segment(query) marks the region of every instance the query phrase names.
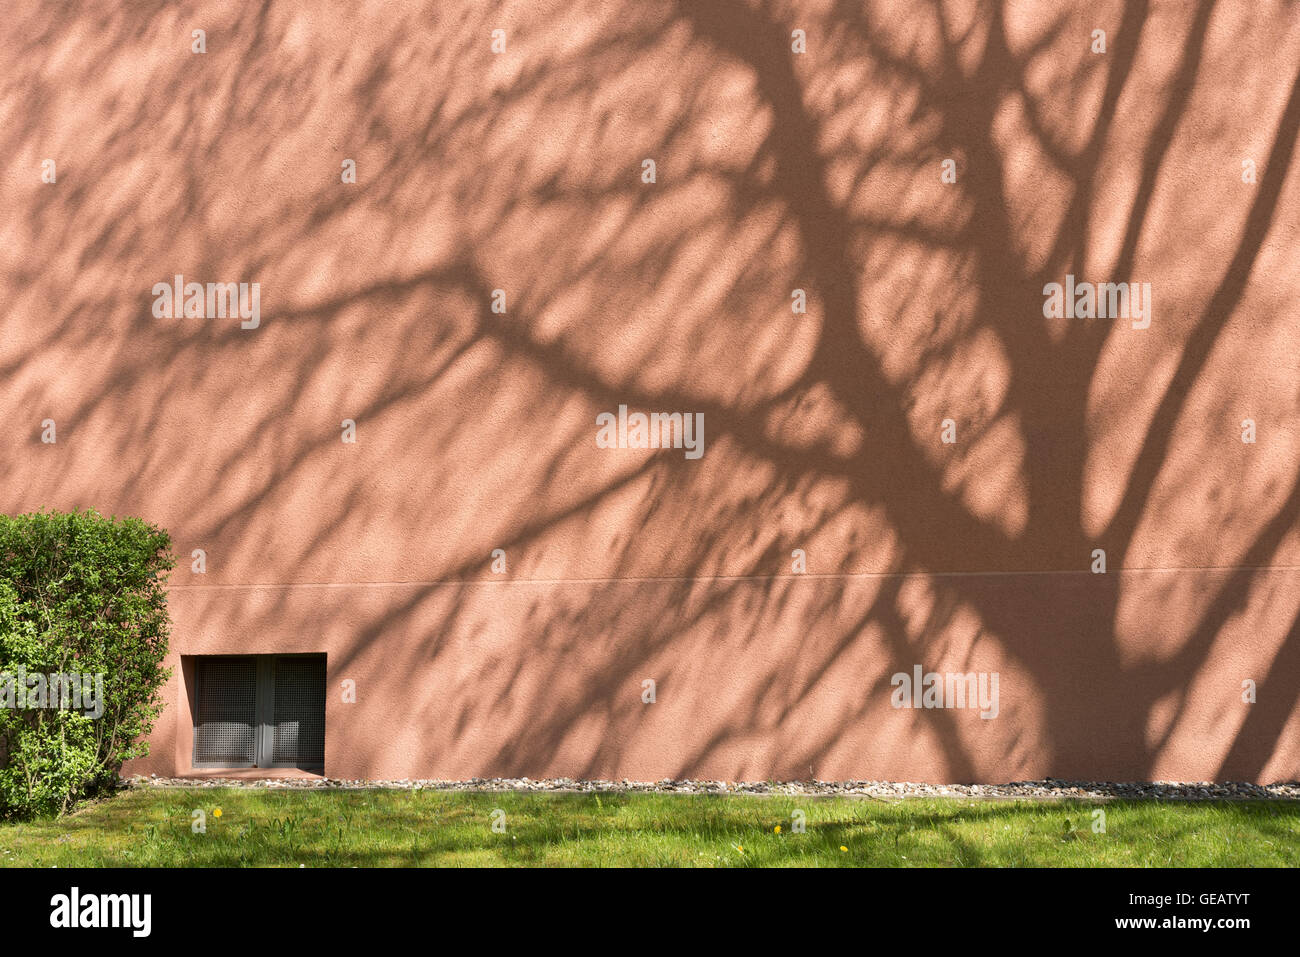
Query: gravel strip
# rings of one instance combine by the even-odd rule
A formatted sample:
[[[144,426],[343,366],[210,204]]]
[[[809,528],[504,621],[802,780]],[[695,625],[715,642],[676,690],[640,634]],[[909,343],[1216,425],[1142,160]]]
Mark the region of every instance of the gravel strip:
[[[472,779],[460,781],[413,779],[391,780],[348,780],[321,778],[168,778],[136,776],[120,782],[128,788],[153,787],[204,788],[224,787],[281,790],[350,789],[394,789],[481,792],[634,793],[726,794],[777,796],[837,796],[894,799],[922,797],[1054,799],[1269,800],[1300,800],[1300,782],[1259,785],[1241,782],[1214,783],[1136,782],[1081,782],[1050,779],[994,785],[941,785],[881,781],[733,782],[665,779],[655,782],[511,778]]]

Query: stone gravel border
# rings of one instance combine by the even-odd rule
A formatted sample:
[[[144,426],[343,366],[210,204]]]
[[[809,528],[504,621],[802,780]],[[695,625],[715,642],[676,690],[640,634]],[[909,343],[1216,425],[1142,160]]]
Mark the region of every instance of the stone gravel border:
[[[827,797],[836,796],[893,799],[932,797],[996,799],[1073,799],[1096,800],[1133,799],[1188,800],[1300,800],[1300,782],[1259,785],[1241,782],[1214,783],[1134,782],[1080,782],[1049,779],[994,785],[941,785],[881,781],[733,782],[664,779],[656,782],[593,780],[508,778],[474,779],[459,781],[414,779],[392,780],[347,780],[309,777],[293,778],[168,778],[136,776],[120,782],[124,788],[202,788],[226,787],[277,790],[361,789],[430,790],[458,792],[655,793],[712,794]]]

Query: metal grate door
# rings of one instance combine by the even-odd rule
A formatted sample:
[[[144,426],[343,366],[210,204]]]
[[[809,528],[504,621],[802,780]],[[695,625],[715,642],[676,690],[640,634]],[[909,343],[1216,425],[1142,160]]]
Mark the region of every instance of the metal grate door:
[[[196,662],[197,701],[197,715],[193,761],[196,766],[209,765],[232,767],[253,767],[257,757],[257,666],[254,658],[212,658]]]
[[[258,656],[237,657],[200,657],[195,661],[196,705],[193,762],[194,767],[250,768],[291,767],[317,771],[324,769],[326,664],[324,655]]]
[[[311,769],[323,767],[325,739],[325,661],[318,657],[277,657],[274,664],[274,702],[271,764]]]

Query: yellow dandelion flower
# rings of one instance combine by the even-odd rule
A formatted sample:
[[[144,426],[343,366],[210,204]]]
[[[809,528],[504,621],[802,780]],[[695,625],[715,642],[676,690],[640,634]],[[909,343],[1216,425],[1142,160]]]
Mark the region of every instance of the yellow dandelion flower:
[[[780,825],[778,825],[774,827],[774,833],[779,834],[780,834],[782,829]]]
[[[222,816],[222,811],[219,807],[214,809],[213,816],[219,818]]]
[[[848,850],[847,846],[841,845],[839,849],[843,852],[847,852]]]

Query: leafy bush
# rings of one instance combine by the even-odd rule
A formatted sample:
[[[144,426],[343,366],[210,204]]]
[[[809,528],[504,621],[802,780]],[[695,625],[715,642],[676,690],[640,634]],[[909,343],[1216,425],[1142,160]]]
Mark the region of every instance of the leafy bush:
[[[170,673],[163,667],[170,629],[165,590],[166,573],[174,566],[168,533],[137,518],[114,519],[89,511],[0,516],[0,816],[17,817],[66,812],[76,801],[114,784],[123,761],[148,754],[147,735],[162,708],[161,689]],[[70,685],[48,676],[78,676]]]

